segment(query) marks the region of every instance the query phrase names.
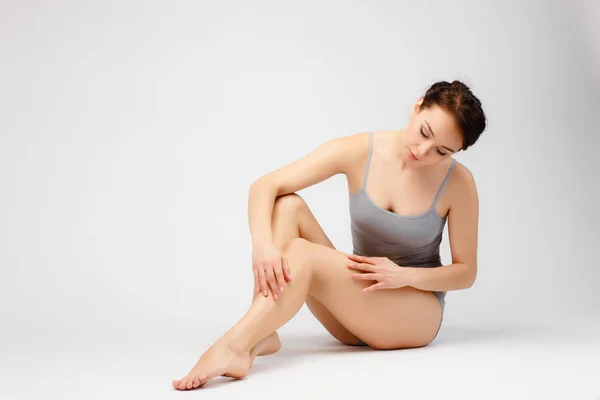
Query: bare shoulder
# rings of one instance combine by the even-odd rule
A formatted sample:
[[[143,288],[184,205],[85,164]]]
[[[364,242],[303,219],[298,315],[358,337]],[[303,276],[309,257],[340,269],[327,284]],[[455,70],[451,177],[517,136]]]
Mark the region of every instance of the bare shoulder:
[[[456,161],[455,166],[448,183],[451,193],[451,206],[455,204],[463,204],[467,203],[472,205],[476,205],[478,196],[477,193],[477,189],[475,179],[471,171],[463,164],[457,161]]]
[[[330,162],[336,166],[335,172],[345,174],[352,170],[357,161],[367,157],[370,147],[370,140],[368,132],[359,132],[347,135],[335,137],[326,141],[319,146],[319,150],[322,150],[323,157],[328,158]]]
[[[340,152],[340,157],[342,157],[344,168],[344,172],[348,172],[357,161],[367,156],[370,148],[370,140],[368,132],[359,132],[351,135],[339,137],[335,139],[338,143],[337,145]]]
[[[457,161],[456,161],[453,173],[452,173],[451,177],[455,184],[462,185],[471,185],[475,186],[475,180],[473,175],[471,171],[463,164]]]
[[[349,135],[337,137],[324,142],[308,154],[282,167],[259,178],[256,182],[263,182],[277,188],[277,194],[282,195],[298,191],[323,181],[337,174],[348,174],[355,170],[354,164],[369,151],[369,142],[368,133],[357,133]]]

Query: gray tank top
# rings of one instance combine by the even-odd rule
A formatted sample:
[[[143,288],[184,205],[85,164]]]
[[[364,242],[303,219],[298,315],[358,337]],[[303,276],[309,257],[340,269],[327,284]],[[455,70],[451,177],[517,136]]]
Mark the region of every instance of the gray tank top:
[[[376,205],[365,191],[373,148],[373,132],[370,132],[370,148],[362,188],[357,192],[350,194],[349,203],[353,249],[354,254],[371,257],[387,257],[395,263],[401,266],[412,267],[438,267],[442,265],[439,253],[439,247],[442,240],[442,235],[447,217],[441,219],[435,209],[436,203],[448,180],[457,160],[453,160],[448,172],[436,195],[430,208],[425,213],[415,216],[404,216],[387,210]],[[443,305],[446,292],[434,292]]]

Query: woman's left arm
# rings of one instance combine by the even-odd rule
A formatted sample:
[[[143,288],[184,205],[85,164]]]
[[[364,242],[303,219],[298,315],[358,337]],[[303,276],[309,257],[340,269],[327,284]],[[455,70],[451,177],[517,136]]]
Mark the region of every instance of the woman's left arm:
[[[452,264],[434,268],[422,268],[402,267],[408,269],[410,286],[423,290],[432,291],[444,291],[465,289],[470,287],[474,284],[477,273],[477,255],[478,233],[479,204],[476,186],[472,175],[466,167],[456,168],[454,172],[458,172],[452,192],[452,199],[448,214],[448,231],[452,260]]]

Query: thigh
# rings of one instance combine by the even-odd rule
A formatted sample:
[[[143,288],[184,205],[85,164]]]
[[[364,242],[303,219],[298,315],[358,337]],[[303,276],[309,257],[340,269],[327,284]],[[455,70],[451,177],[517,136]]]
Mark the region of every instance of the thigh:
[[[298,226],[298,236],[309,241],[335,250],[334,245],[326,234],[303,198],[295,193],[277,197],[272,224],[274,238],[286,236],[277,234],[289,228],[292,218]],[[333,337],[346,344],[353,345],[358,345],[361,341],[339,322],[327,308],[315,298],[309,295],[305,302],[308,308],[315,317]]]
[[[425,346],[436,336],[442,316],[441,304],[432,292],[424,291],[410,287],[379,290],[365,294],[360,290],[376,282],[351,279],[351,275],[356,272],[347,267],[348,259],[345,253],[301,239],[294,239],[285,250],[293,274],[294,263],[310,266],[312,276],[309,295],[315,298],[347,329],[373,348],[382,349],[408,348]]]

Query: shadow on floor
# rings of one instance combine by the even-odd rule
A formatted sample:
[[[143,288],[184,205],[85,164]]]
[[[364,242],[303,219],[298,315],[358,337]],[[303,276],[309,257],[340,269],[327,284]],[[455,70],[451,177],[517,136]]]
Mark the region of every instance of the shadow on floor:
[[[516,339],[521,340],[535,340],[546,336],[552,333],[552,329],[529,326],[499,326],[495,327],[487,326],[442,326],[438,335],[432,343],[428,347],[449,345],[447,344],[470,343],[478,341],[491,342],[498,340]]]
[[[310,362],[309,358],[330,354],[368,353],[376,351],[366,346],[350,346],[343,344],[332,337],[327,333],[310,334],[280,335],[282,342],[282,349],[276,354],[264,357],[258,357],[252,367],[250,375],[258,375],[274,371],[278,371],[287,366],[298,365],[298,363]],[[424,348],[417,349],[395,350],[391,351],[419,351],[440,346],[451,346],[455,344],[473,343],[478,341],[492,343],[498,340],[536,341],[552,335],[552,330],[538,327],[514,326],[499,327],[451,326],[442,327],[436,339],[430,344]],[[216,388],[225,384],[235,384],[235,380],[228,378],[218,377],[205,386],[203,390],[211,388]]]

